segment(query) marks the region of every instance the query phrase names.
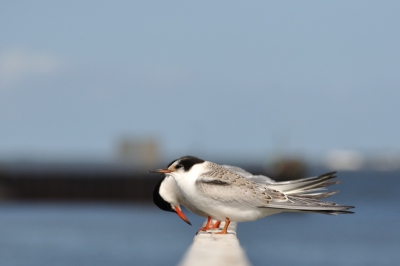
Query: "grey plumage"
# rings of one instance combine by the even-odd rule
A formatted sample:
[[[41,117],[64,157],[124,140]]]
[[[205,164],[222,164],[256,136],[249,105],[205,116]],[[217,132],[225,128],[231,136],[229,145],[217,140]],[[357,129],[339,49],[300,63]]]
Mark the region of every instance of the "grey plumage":
[[[280,182],[276,182],[264,176],[252,176],[255,178],[246,178],[246,175],[252,175],[238,167],[221,166],[214,163],[210,163],[208,172],[202,174],[196,182],[197,188],[202,191],[205,196],[217,201],[234,206],[246,208],[270,208],[283,211],[300,212],[314,212],[326,214],[334,214],[353,213],[348,210],[355,207],[351,206],[339,205],[333,202],[319,201],[337,193],[337,191],[324,192],[326,187],[339,183],[339,181],[332,181],[335,177],[336,172],[329,173],[315,177],[306,178],[292,181]],[[221,196],[221,186],[223,186],[224,193]]]

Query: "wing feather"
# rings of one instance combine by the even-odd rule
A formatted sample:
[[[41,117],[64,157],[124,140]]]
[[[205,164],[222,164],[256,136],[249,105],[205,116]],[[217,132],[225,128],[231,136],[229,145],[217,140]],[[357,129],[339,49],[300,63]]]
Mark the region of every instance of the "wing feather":
[[[278,182],[260,183],[249,177],[251,174],[240,168],[221,166],[212,163],[210,171],[200,176],[196,183],[197,188],[201,190],[204,195],[214,200],[242,208],[270,208],[279,209],[287,211],[293,211],[316,212],[329,214],[348,213],[353,213],[349,209],[355,207],[341,205],[331,202],[320,201],[320,199],[326,198],[337,193],[337,191],[327,192],[316,192],[323,190],[328,186],[336,184],[340,181],[331,181],[335,176],[335,172],[329,173],[315,177],[306,178],[292,181]]]

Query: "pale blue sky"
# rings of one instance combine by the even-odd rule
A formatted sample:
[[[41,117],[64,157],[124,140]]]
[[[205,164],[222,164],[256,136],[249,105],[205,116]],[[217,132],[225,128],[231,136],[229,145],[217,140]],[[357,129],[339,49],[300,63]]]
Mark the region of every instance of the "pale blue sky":
[[[230,156],[259,160],[277,149],[317,157],[333,149],[355,149],[367,152],[400,151],[400,1],[145,1],[0,1],[0,158],[14,158],[19,156],[112,158],[117,138],[126,135],[142,138],[152,136],[159,139],[164,158],[170,159],[188,154],[205,157]]]

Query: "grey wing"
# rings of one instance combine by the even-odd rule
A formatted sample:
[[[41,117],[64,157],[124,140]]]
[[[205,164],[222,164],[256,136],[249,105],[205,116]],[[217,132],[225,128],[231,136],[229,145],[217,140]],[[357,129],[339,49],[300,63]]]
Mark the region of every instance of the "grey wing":
[[[349,211],[354,206],[345,206],[330,202],[318,201],[319,196],[314,197],[310,194],[305,193],[319,188],[311,188],[306,186],[309,190],[293,189],[298,193],[288,194],[268,186],[259,184],[251,180],[229,170],[225,168],[217,173],[213,171],[214,174],[208,174],[202,175],[196,183],[197,187],[202,191],[204,195],[220,202],[234,206],[256,208],[270,208],[279,209],[285,211],[294,211],[315,212],[327,214],[353,213]],[[303,179],[300,183],[307,183],[312,180],[318,179],[317,186],[322,184],[333,177],[330,175],[323,175],[323,181],[320,180],[322,176],[315,178]]]
[[[257,188],[258,186],[255,182],[225,168],[222,168],[202,175],[200,177],[196,182],[196,187],[201,191],[203,195],[216,201],[238,207],[255,208],[268,204],[270,196]]]
[[[251,180],[258,184],[265,185],[266,187],[280,191],[288,195],[306,197],[316,199],[320,199],[327,198],[339,192],[337,191],[332,191],[324,192],[328,186],[340,183],[340,181],[332,181],[332,179],[336,178],[336,172],[332,172],[317,176],[294,180],[281,182],[277,182],[271,179],[266,176],[260,175],[254,175],[248,172],[241,168],[235,166],[223,165],[223,167],[250,180]]]
[[[268,177],[263,175],[254,175],[239,167],[235,166],[225,165],[223,165],[221,166],[235,173],[251,180],[257,183],[264,184],[270,184],[275,183],[275,181]]]
[[[332,181],[330,180],[336,178],[336,172],[332,172],[328,173],[318,176],[288,181],[281,182],[277,182],[269,177],[262,175],[254,175],[250,173],[239,167],[227,165],[221,165],[225,168],[235,173],[255,182],[259,184],[266,185],[266,187],[280,191],[288,195],[306,197],[315,199],[319,199],[326,198],[338,193],[338,191],[320,192],[327,189],[325,187],[340,183],[340,181]]]

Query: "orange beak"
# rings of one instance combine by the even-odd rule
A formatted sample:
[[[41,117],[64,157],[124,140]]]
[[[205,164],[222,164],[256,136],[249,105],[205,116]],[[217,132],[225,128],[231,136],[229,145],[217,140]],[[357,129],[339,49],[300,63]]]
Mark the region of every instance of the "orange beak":
[[[170,173],[173,171],[166,169],[155,169],[157,170],[152,170],[148,172],[151,173],[162,173],[167,174],[165,173]]]
[[[182,212],[178,206],[176,206],[174,207],[177,214],[180,218],[190,225],[191,225],[191,224],[184,214]]]

